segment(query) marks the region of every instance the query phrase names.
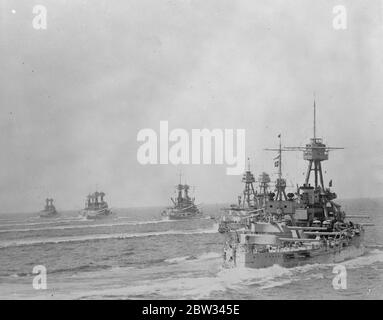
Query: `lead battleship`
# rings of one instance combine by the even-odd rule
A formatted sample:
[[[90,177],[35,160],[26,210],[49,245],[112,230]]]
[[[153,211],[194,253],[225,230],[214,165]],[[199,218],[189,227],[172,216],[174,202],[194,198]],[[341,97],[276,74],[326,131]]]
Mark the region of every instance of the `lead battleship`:
[[[173,206],[167,208],[161,212],[161,217],[171,220],[175,220],[196,218],[200,218],[203,214],[199,206],[195,204],[195,197],[189,197],[189,191],[190,187],[187,183],[183,184],[181,182],[181,174],[180,176],[180,182],[176,187],[177,197],[171,199]]]
[[[97,192],[97,191],[92,194],[89,194],[87,197],[85,207],[84,209],[80,211],[80,215],[88,219],[99,219],[108,217],[112,215],[112,210],[108,207],[108,203],[104,200],[105,194],[104,192]]]
[[[39,212],[41,213],[39,214],[41,218],[47,218],[56,217],[58,214],[54,205],[53,206],[53,201],[55,200],[47,198],[45,201],[46,201],[46,204],[43,210]]]
[[[322,166],[322,162],[328,159],[329,151],[340,148],[327,147],[321,138],[316,138],[315,107],[314,101],[314,134],[309,143],[304,147],[284,148],[283,152],[296,150],[303,151],[303,157],[308,163],[305,180],[302,186],[298,187],[295,195],[288,194],[285,199],[276,203],[270,201],[267,205],[268,209],[272,209],[269,223],[260,223],[254,220],[249,222],[249,227],[229,239],[224,246],[223,266],[228,268],[237,267],[264,268],[277,264],[287,268],[311,263],[336,263],[363,255],[365,251],[365,247],[363,243],[365,233],[363,224],[357,224],[348,220],[340,205],[334,202],[338,195],[331,191],[332,179],[329,183],[329,188],[325,187]],[[313,173],[313,185],[310,184],[312,174]],[[280,155],[283,150],[280,146]]]

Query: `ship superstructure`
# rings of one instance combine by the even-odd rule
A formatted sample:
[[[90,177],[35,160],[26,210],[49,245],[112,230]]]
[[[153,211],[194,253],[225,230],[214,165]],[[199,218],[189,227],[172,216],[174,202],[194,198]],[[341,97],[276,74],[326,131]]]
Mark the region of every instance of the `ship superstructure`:
[[[320,138],[316,138],[316,107],[314,101],[314,136],[305,147],[284,148],[284,150],[298,150],[303,151],[303,157],[308,163],[308,168],[303,186],[298,188],[296,196],[284,193],[285,183],[279,177],[276,184],[279,191],[274,198],[267,203],[268,209],[283,217],[290,216],[290,222],[282,224],[278,221],[272,221],[263,225],[255,221],[250,222],[250,226],[227,241],[224,248],[224,267],[230,267],[241,266],[255,268],[263,268],[278,264],[282,266],[289,267],[310,263],[335,263],[362,255],[366,251],[363,244],[364,232],[363,225],[346,221],[346,216],[340,205],[335,203],[336,194],[329,189],[333,185],[330,179],[329,187],[325,188],[321,161],[328,160],[329,150],[340,149],[327,147]],[[274,205],[274,201],[281,201],[275,204],[275,210],[269,206]],[[280,144],[279,157],[282,153],[282,148]],[[312,185],[310,180],[314,180]]]
[[[259,178],[259,193],[254,186],[256,180],[250,168],[250,159],[248,159],[248,163],[247,170],[243,173],[242,181],[244,184],[244,189],[241,195],[238,196],[238,204],[233,204],[228,208],[224,208],[224,214],[220,217],[218,231],[221,233],[225,233],[235,231],[246,227],[250,218],[262,211],[267,200],[270,179],[268,174],[264,172]]]
[[[310,139],[310,142],[303,147],[287,147],[286,150],[299,151],[303,151],[303,157],[308,163],[304,184],[298,188],[297,197],[298,206],[295,212],[295,217],[297,225],[306,226],[311,226],[316,221],[325,222],[323,221],[342,222],[345,218],[345,213],[341,210],[341,206],[333,202],[337,197],[336,193],[332,192],[329,188],[332,187],[332,179],[329,183],[329,187],[325,187],[322,166],[322,162],[329,159],[329,150],[344,149],[342,148],[328,147],[324,144],[322,139],[316,136],[316,109],[314,100],[314,123],[313,138]]]
[[[58,214],[54,205],[53,206],[53,201],[55,201],[51,198],[48,198],[45,200],[46,202],[44,209],[41,211],[40,212],[40,217],[44,218],[57,216]]]
[[[179,183],[176,187],[176,191],[177,197],[171,199],[173,206],[166,208],[161,214],[161,216],[172,220],[184,219],[197,218],[201,217],[203,213],[199,207],[195,203],[195,197],[191,197],[189,193],[190,187],[188,184],[182,184],[182,176],[180,173],[180,179]]]
[[[286,189],[287,185],[286,180],[283,176],[282,171],[282,167],[283,163],[282,158],[283,152],[287,150],[283,148],[282,149],[281,134],[278,135],[279,141],[279,147],[275,149],[264,149],[270,151],[276,151],[278,156],[274,158],[274,167],[278,168],[277,178],[275,184],[275,192],[268,193],[269,195],[266,207],[266,211],[270,219],[276,221],[285,220],[288,216],[291,223],[294,223],[294,216],[296,205],[294,198],[294,193],[286,193]]]
[[[265,173],[267,172],[262,172],[262,174],[260,174],[258,178],[259,190],[256,194],[258,208],[266,207],[266,203],[268,200],[270,196],[270,184],[271,180],[269,174]]]
[[[109,216],[112,214],[112,210],[108,207],[108,203],[104,200],[106,194],[103,192],[99,192],[97,191],[93,193],[88,195],[86,199],[85,207],[81,212],[82,215],[88,219],[95,219],[104,218]]]

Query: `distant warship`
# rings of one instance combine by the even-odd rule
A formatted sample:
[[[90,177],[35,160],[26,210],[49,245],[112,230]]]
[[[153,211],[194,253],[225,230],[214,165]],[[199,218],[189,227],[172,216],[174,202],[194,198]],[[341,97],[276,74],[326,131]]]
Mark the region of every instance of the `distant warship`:
[[[365,248],[363,244],[364,232],[363,224],[357,224],[346,220],[346,216],[340,205],[335,204],[336,194],[329,189],[332,185],[332,179],[329,183],[329,187],[325,189],[321,162],[327,160],[329,151],[335,149],[342,149],[328,147],[316,135],[315,112],[315,101],[314,104],[314,136],[305,147],[284,148],[283,151],[302,150],[304,159],[309,162],[304,185],[298,188],[296,195],[292,194],[285,195],[285,182],[279,175],[279,193],[269,199],[266,205],[269,219],[268,223],[253,219],[247,228],[229,239],[224,246],[223,265],[228,268],[239,266],[254,268],[264,268],[276,264],[286,267],[291,267],[311,263],[336,263],[365,254]],[[310,175],[314,171],[314,184],[310,185]],[[281,158],[282,149],[280,145],[279,152]]]
[[[44,200],[46,201],[46,204],[43,210],[41,211],[40,212],[40,217],[44,218],[48,218],[57,216],[58,214],[54,205],[53,204],[53,199],[46,198],[48,199]]]
[[[181,184],[181,176],[180,174],[180,181],[176,188],[177,196],[175,199],[171,198],[173,205],[172,207],[169,207],[162,211],[161,216],[168,219],[173,220],[183,219],[198,218],[202,216],[202,212],[195,203],[195,197],[191,198],[189,195],[189,191],[190,187],[188,184]]]
[[[107,217],[111,215],[112,211],[108,206],[107,202],[104,200],[105,194],[104,192],[94,192],[93,194],[89,194],[87,197],[85,207],[83,210],[81,210],[80,214],[88,219],[98,219]]]

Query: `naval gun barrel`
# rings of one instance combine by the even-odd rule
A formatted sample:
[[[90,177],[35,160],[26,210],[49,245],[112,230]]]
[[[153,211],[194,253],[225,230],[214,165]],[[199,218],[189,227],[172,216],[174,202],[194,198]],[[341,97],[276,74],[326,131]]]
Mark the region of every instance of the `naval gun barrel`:
[[[318,242],[318,240],[316,239],[300,238],[278,238],[278,240],[288,242]]]
[[[240,217],[242,218],[240,219],[245,219],[257,216],[263,211],[265,210],[262,208],[259,209],[253,210],[248,212],[248,215]]]
[[[332,236],[339,235],[344,233],[344,231],[340,231],[342,232],[304,232],[304,234],[309,235],[323,235]]]
[[[291,226],[286,227],[291,230],[304,230],[311,231],[309,230],[314,231],[319,231],[323,230],[324,231],[328,229],[329,228],[323,227],[305,227]]]

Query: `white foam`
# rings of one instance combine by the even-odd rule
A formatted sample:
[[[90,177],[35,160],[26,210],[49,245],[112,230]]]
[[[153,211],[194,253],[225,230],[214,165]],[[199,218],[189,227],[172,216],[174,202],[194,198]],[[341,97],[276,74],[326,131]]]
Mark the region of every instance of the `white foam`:
[[[178,257],[166,259],[165,262],[170,263],[172,264],[177,263],[183,262],[191,258],[189,257],[191,256],[184,256],[182,257]]]
[[[207,260],[216,259],[222,256],[222,255],[216,252],[206,252],[196,257],[192,256],[184,256],[166,259],[165,262],[172,264],[178,263],[191,262],[196,261]]]
[[[143,280],[132,283],[127,287],[111,288],[87,293],[87,296],[119,296],[127,298],[148,297],[152,295],[160,296],[164,298],[177,298],[181,296],[184,298],[199,299],[211,298],[214,293],[218,294],[225,292],[229,289],[246,290],[247,285],[255,283],[263,284],[266,286],[272,286],[270,279],[284,275],[290,272],[287,269],[277,266],[263,269],[257,269],[239,268],[219,271],[215,276],[200,276],[195,277],[193,272],[183,272],[181,277],[173,276],[159,279]],[[200,261],[200,259],[215,259],[220,255],[215,252],[199,255],[195,261]],[[175,258],[178,262],[187,260],[188,256]],[[273,284],[275,286],[277,282]]]
[[[24,232],[37,231],[56,230],[77,229],[81,229],[103,227],[109,227],[120,226],[133,225],[131,226],[138,225],[154,224],[165,223],[175,223],[180,222],[185,220],[158,220],[136,221],[131,221],[119,223],[113,223],[91,224],[94,221],[89,220],[85,217],[81,217],[75,220],[66,220],[65,222],[71,221],[80,222],[87,222],[90,224],[73,225],[66,225],[38,228],[9,229],[0,230],[0,233],[13,232]],[[21,224],[7,225],[1,225],[7,227],[12,226],[16,226],[20,225],[24,226],[33,225],[45,225],[56,224],[64,221],[60,220],[55,220],[54,222],[36,223]],[[218,224],[216,228],[218,229]]]
[[[60,219],[52,218],[54,220],[46,221],[32,222],[28,223],[29,220],[25,222],[21,223],[3,224],[0,225],[0,227],[5,227],[24,226],[42,225],[46,225],[57,224],[63,222],[75,222],[84,221],[82,217],[75,218],[71,217],[73,218],[64,218]],[[85,220],[88,221],[90,220]]]
[[[113,223],[93,224],[71,225],[57,226],[38,228],[11,229],[0,230],[0,233],[13,232],[22,232],[39,231],[56,230],[79,229],[106,227],[125,226],[130,225],[134,226],[135,225],[156,224],[161,223],[175,222],[176,220],[170,221],[172,220],[151,220],[149,221],[134,221],[118,223]],[[76,220],[79,221],[86,221],[90,222],[91,221],[85,218],[85,220]]]
[[[346,266],[346,268],[357,268],[365,266],[371,265],[378,262],[383,262],[383,251],[378,249],[375,249],[368,252],[364,255],[351,260],[348,260],[342,263],[342,264]]]
[[[107,288],[102,290],[89,291],[81,296],[87,298],[91,296],[101,297],[106,296],[118,296],[127,298],[146,297],[153,295],[159,295],[163,297],[178,299],[181,295],[184,298],[201,299],[209,297],[214,292],[223,292],[227,289],[224,284],[215,280],[217,279],[210,277],[186,277],[182,278],[167,278],[155,280],[145,280],[135,284],[124,287]]]
[[[89,235],[66,237],[56,237],[39,239],[17,240],[6,241],[0,242],[0,247],[18,246],[39,244],[56,243],[72,242],[83,241],[100,240],[107,239],[121,239],[141,237],[157,236],[166,235],[182,235],[201,234],[214,233],[218,231],[215,227],[210,229],[183,230],[171,230],[159,232],[134,233],[104,234]]]
[[[266,284],[261,286],[259,289],[263,290],[266,289],[271,289],[271,288],[283,286],[289,284],[293,282],[293,280],[291,279],[281,279],[283,280],[273,281],[267,281],[267,283]]]
[[[282,277],[292,276],[293,272],[289,269],[282,267],[278,265],[274,265],[267,268],[263,268],[257,269],[241,267],[230,269],[223,269],[218,273],[218,277],[223,281],[230,286],[246,285],[257,284],[261,284],[278,277]]]
[[[197,259],[201,260],[205,260],[214,259],[222,257],[222,254],[215,252],[208,252],[204,253],[197,257]]]

